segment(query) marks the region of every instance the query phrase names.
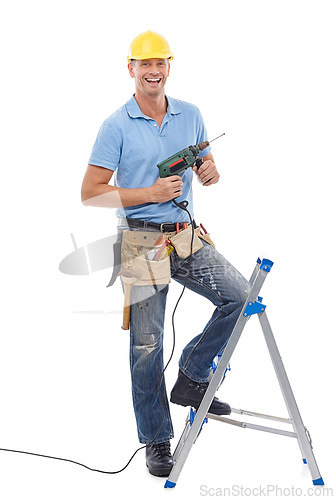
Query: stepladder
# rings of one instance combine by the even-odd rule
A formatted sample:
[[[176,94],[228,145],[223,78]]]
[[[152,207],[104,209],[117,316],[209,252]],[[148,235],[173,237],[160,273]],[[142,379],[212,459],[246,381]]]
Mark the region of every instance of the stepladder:
[[[212,372],[209,385],[197,410],[191,408],[188,415],[184,429],[173,454],[173,467],[165,483],[164,488],[174,488],[192,447],[206,422],[211,419],[243,428],[248,428],[295,438],[299,446],[303,463],[307,465],[314,485],[325,485],[315,459],[310,433],[304,425],[284,366],[266,312],[266,306],[259,294],[264,282],[272,268],[273,263],[270,259],[258,259],[250,279],[250,291],[234,327],[228,342],[222,353],[217,355],[213,363]],[[275,421],[290,425],[290,430],[280,429],[233,419],[229,416],[214,415],[208,412],[217,390],[221,385],[230,366],[230,360],[247,322],[253,316],[257,316],[264,336],[265,341],[289,417],[278,417],[239,409],[231,408],[231,413]]]

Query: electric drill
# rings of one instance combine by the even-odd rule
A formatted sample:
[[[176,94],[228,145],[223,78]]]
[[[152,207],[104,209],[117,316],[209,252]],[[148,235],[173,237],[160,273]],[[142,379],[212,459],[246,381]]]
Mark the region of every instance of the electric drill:
[[[195,164],[198,169],[202,165],[203,161],[199,156],[198,158],[199,152],[207,148],[210,144],[212,142],[223,135],[225,135],[225,133],[210,141],[205,141],[196,146],[190,146],[176,153],[158,164],[157,166],[159,169],[159,176],[162,178],[168,177],[174,175],[178,175],[185,170]]]

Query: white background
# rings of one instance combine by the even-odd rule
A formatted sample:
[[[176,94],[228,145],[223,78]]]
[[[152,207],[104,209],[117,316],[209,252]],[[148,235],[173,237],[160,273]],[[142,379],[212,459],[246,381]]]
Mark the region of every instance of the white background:
[[[74,233],[78,246],[114,233],[116,225],[114,210],[83,207],[79,189],[100,123],[131,96],[134,85],[127,72],[126,57],[131,38],[148,29],[159,31],[169,40],[174,56],[166,93],[199,105],[211,138],[225,131],[226,136],[213,144],[213,153],[222,178],[218,184],[206,189],[195,183],[196,219],[208,227],[220,251],[248,277],[258,256],[272,259],[275,263],[263,290],[264,301],[303,419],[312,436],[316,458],[327,486],[333,486],[332,432],[333,240],[333,118],[334,114],[333,21],[332,1],[191,1],[148,2],[94,0],[12,1],[2,8],[0,32],[2,52],[1,63],[1,285],[0,446],[69,458],[103,470],[121,469],[138,445],[132,406],[128,362],[128,333],[121,330],[122,293],[119,283],[107,290],[110,269],[88,276],[69,276],[59,273],[58,264],[73,248],[70,233]],[[258,487],[307,488],[313,485],[306,465],[302,464],[298,444],[292,439],[210,422],[193,448],[174,491],[163,489],[164,480],[152,477],[147,473],[142,449],[124,472],[115,476],[98,474],[68,463],[0,451],[1,470],[0,493],[3,499],[110,499],[115,493],[134,496],[143,492],[147,498],[165,495],[198,497],[206,488]],[[287,417],[257,320],[251,319],[232,360],[232,370],[218,395],[235,407]],[[168,391],[176,379],[178,358],[184,344],[205,325],[213,308],[191,292],[185,293],[176,316],[176,352],[166,375]],[[172,282],[167,306],[165,357],[169,357],[172,335],[170,315],[181,288]],[[177,443],[188,410],[171,405]]]

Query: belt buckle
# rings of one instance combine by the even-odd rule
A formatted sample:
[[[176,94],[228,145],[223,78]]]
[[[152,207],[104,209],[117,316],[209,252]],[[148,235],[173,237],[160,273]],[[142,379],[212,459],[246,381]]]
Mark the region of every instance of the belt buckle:
[[[172,223],[161,223],[160,226],[160,232],[164,232],[163,229],[163,225],[168,224],[172,225]]]

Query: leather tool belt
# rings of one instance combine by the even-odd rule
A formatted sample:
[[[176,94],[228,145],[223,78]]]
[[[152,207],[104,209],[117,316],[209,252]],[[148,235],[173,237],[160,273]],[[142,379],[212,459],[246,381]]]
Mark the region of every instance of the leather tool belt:
[[[124,287],[124,304],[122,329],[129,330],[131,298],[131,286],[166,285],[171,281],[170,260],[169,256],[171,251],[166,248],[175,250],[180,258],[187,258],[190,254],[191,242],[193,238],[192,249],[193,254],[203,247],[202,239],[214,247],[211,237],[202,226],[197,228],[194,223],[194,235],[192,239],[192,227],[188,226],[179,230],[183,223],[163,223],[159,224],[136,219],[120,218],[120,225],[128,226],[130,230],[123,230],[121,239],[118,243],[117,250],[120,255],[114,259],[122,263],[118,268],[118,274],[114,273],[109,285],[113,283],[119,274]],[[135,229],[131,232],[130,228]],[[152,229],[147,231],[144,229]]]
[[[170,223],[166,222],[162,223],[157,223],[130,218],[120,218],[120,225],[126,225],[130,228],[152,229],[153,230],[163,232],[177,232],[177,223]],[[178,225],[181,229],[183,223],[180,222]],[[195,221],[193,221],[193,225],[195,228],[197,227]]]

